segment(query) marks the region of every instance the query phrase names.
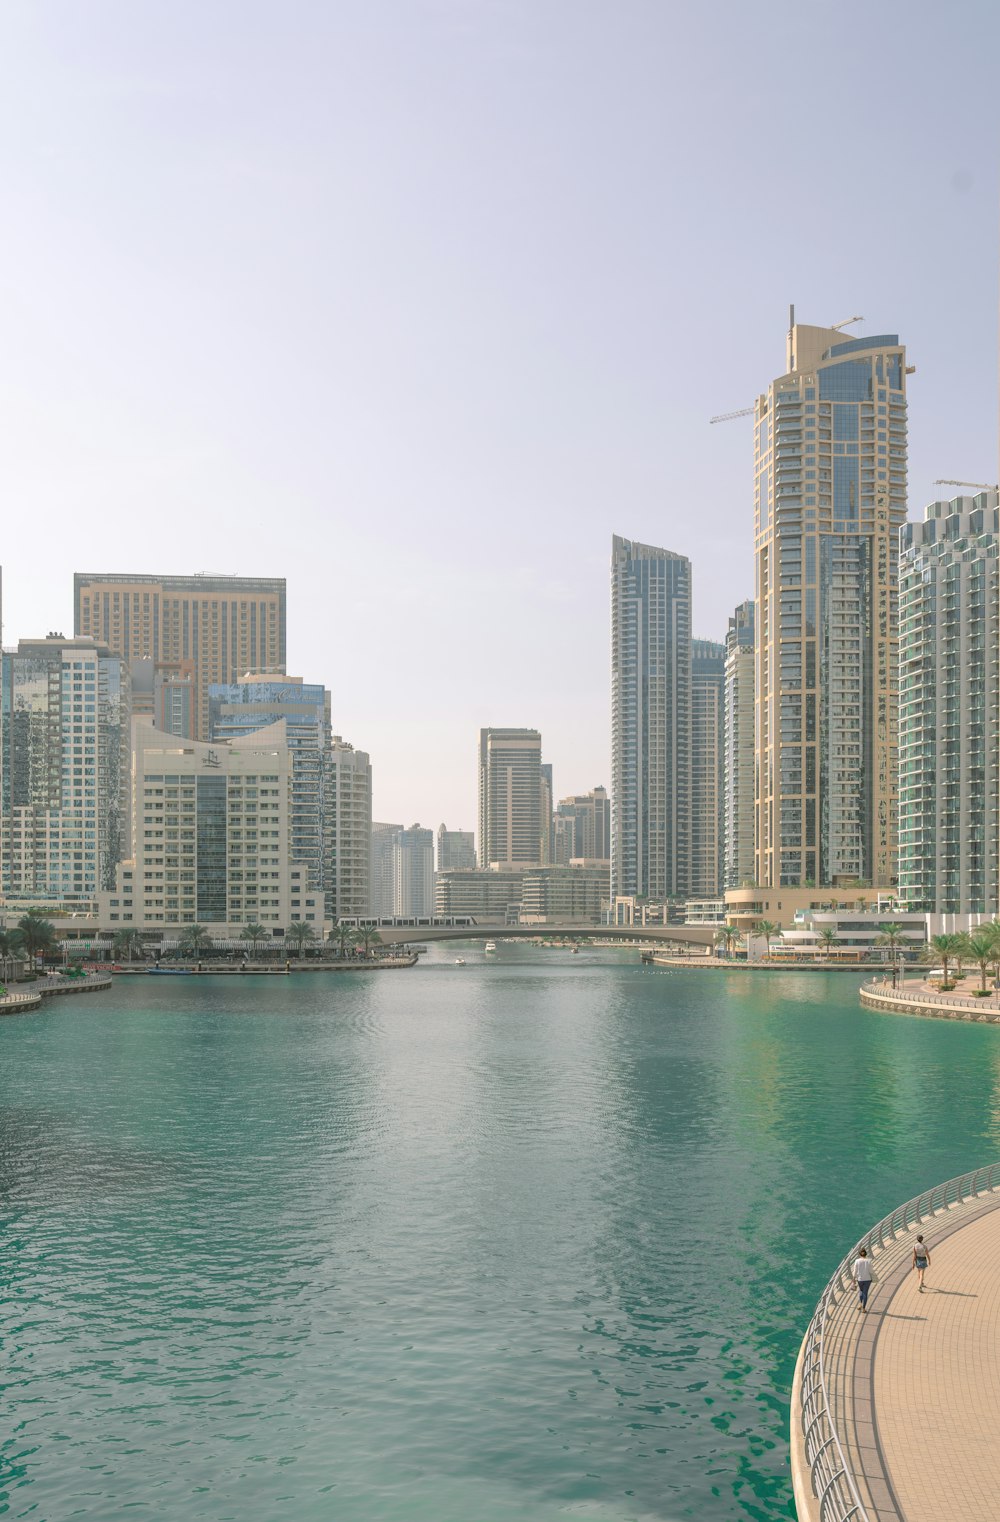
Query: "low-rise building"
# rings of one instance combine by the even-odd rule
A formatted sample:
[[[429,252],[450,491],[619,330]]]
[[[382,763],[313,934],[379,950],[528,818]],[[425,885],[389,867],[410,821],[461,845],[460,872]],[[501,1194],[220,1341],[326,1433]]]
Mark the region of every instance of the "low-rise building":
[[[434,916],[472,916],[478,922],[500,924],[518,924],[525,872],[521,870],[498,868],[440,872],[436,874]]]
[[[524,875],[519,915],[520,924],[571,923],[599,923],[609,895],[609,866],[601,862],[596,864],[550,867],[527,871]]]

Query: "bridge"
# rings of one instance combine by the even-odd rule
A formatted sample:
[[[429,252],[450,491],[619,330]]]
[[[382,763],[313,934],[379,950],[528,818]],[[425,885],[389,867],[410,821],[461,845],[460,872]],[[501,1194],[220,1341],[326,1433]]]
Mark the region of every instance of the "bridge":
[[[438,941],[505,939],[586,939],[605,942],[664,943],[668,946],[682,946],[704,948],[713,944],[716,931],[713,927],[673,925],[635,926],[599,925],[567,922],[530,925],[482,924],[460,926],[380,927],[379,932],[382,944],[391,945],[405,943],[427,944]]]

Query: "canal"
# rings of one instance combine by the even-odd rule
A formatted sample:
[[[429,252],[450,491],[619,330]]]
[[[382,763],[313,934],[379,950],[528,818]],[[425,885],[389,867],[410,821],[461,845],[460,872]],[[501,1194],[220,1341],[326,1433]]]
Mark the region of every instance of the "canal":
[[[118,1522],[138,1517],[241,1522],[506,1522],[768,1519],[792,1516],[787,1460],[788,1391],[799,1339],[830,1269],[865,1226],[920,1189],[1000,1155],[1000,1030],[862,1012],[852,974],[730,975],[640,968],[635,952],[550,950],[501,943],[495,958],[472,946],[436,948],[413,971],[262,980],[120,979],[110,994],[68,1000],[0,1024],[0,1516]]]

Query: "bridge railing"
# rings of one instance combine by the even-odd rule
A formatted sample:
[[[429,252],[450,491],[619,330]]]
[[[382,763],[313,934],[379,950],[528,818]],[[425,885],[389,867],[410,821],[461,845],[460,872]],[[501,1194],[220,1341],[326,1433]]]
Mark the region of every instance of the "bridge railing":
[[[874,1261],[913,1226],[937,1216],[961,1202],[1000,1190],[1000,1162],[978,1170],[959,1176],[917,1196],[884,1217],[838,1265],[823,1294],[807,1330],[803,1345],[798,1412],[792,1416],[800,1422],[805,1452],[810,1469],[812,1489],[818,1503],[820,1522],[872,1522],[852,1475],[830,1409],[825,1356],[825,1336],[828,1319],[844,1295],[855,1289],[851,1269],[862,1245]]]

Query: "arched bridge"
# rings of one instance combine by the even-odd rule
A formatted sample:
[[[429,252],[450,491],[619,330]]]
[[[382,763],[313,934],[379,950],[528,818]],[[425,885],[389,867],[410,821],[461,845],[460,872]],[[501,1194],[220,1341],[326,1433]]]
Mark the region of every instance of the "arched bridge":
[[[589,939],[593,941],[659,943],[669,945],[704,948],[714,943],[715,929],[709,926],[615,926],[572,923],[517,926],[478,924],[472,926],[416,927],[380,927],[379,933],[382,943],[389,945],[404,943],[429,944],[436,941],[522,939]]]

